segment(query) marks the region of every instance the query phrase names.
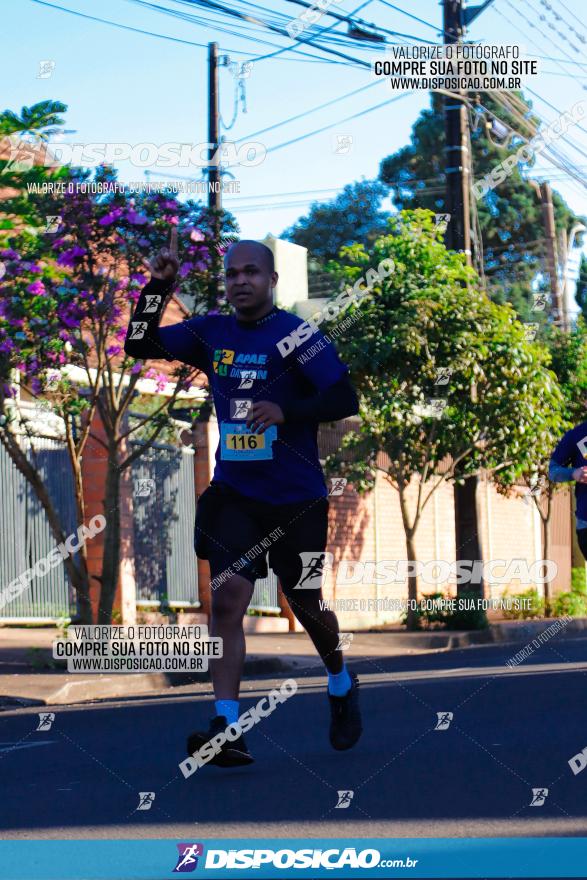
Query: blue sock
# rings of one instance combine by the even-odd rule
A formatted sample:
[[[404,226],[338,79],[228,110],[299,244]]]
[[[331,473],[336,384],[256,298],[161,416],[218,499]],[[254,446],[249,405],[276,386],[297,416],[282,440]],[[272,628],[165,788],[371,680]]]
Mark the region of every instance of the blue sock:
[[[328,693],[333,696],[341,697],[346,695],[351,688],[352,684],[352,681],[345,665],[344,662],[342,672],[335,674],[328,672]]]
[[[236,723],[239,717],[239,700],[215,700],[215,707],[217,715],[225,717],[228,725]]]

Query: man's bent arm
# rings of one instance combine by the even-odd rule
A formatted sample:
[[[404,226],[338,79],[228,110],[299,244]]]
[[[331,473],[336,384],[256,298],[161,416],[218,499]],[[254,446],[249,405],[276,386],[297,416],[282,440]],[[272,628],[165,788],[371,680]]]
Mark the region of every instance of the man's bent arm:
[[[128,328],[124,346],[124,350],[127,355],[139,359],[161,359],[174,360],[174,353],[169,351],[169,346],[164,345],[160,337],[159,325],[167,297],[175,282],[174,280],[163,280],[152,277],[142,290]]]
[[[310,397],[293,401],[282,407],[285,421],[305,421],[324,422],[337,421],[348,417],[357,414],[359,410],[358,398],[346,372],[337,382],[319,393]]]

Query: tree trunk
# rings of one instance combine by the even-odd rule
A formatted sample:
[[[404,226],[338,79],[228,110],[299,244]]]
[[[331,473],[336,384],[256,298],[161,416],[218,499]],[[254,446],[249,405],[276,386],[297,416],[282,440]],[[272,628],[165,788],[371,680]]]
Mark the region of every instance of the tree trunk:
[[[415,608],[418,598],[418,579],[415,573],[408,574],[408,597],[407,630],[415,630],[418,626],[418,616]],[[414,539],[414,535],[406,533],[406,538],[407,556],[408,562],[416,562],[416,553]],[[410,572],[413,570],[410,565]]]
[[[89,585],[89,575],[87,563],[87,544],[84,540],[77,554],[79,562],[79,567],[76,571],[77,578],[82,586],[82,590],[76,589],[78,599],[79,619],[82,624],[89,625],[93,623],[93,619]],[[81,461],[78,457],[73,458],[70,453],[70,459],[73,471],[75,490],[75,499],[78,524],[85,523],[85,508]]]
[[[546,519],[541,517],[541,521],[543,529],[543,559],[548,561],[549,545],[549,528],[550,510],[549,515]],[[545,616],[546,617],[551,617],[551,597],[552,595],[550,579],[546,577],[544,583]]]
[[[476,503],[476,497],[478,478],[476,476],[467,478],[462,486],[455,483],[454,490],[456,545],[456,561],[471,560],[473,564],[472,572],[473,576],[470,583],[457,586],[457,594],[464,592],[477,592],[480,599],[485,598],[483,576],[476,580],[475,573],[477,568],[475,564],[477,560],[482,561],[481,547],[478,535],[478,525]]]
[[[104,532],[104,543],[100,598],[98,620],[98,624],[111,624],[112,610],[118,583],[120,563],[120,473],[118,463],[118,457],[116,448],[111,448],[108,455],[105,495],[105,508],[106,526]]]

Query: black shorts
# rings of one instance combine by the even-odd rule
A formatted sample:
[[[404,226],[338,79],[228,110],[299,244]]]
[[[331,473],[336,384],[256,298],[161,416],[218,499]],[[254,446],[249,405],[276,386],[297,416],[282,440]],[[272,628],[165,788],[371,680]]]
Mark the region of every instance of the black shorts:
[[[303,567],[301,553],[324,554],[327,538],[329,501],[325,496],[309,501],[274,505],[242,495],[224,483],[213,481],[197,501],[194,542],[197,557],[209,560],[213,590],[232,574],[237,574],[251,581],[267,577],[267,557],[271,568],[279,578],[284,594],[296,586],[302,575]]]

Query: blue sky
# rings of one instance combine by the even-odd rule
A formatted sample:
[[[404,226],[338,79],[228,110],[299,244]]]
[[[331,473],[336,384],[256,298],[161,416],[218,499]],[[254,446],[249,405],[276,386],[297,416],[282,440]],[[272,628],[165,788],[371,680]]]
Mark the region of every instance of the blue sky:
[[[79,142],[166,143],[207,142],[207,42],[214,40],[232,60],[245,61],[293,44],[290,39],[231,20],[187,3],[162,0],[161,7],[198,17],[202,23],[182,20],[162,13],[154,6],[126,0],[56,0],[54,7],[29,0],[4,2],[2,17],[5,35],[0,63],[1,106],[16,110],[48,97],[68,104],[67,127],[76,131],[65,139]],[[348,182],[377,176],[380,160],[408,142],[413,121],[429,102],[428,92],[418,92],[352,121],[341,121],[393,96],[383,81],[361,93],[255,138],[271,148],[335,122],[334,128],[268,154],[260,166],[235,170],[241,185],[240,196],[226,196],[224,205],[236,215],[243,236],[256,238],[278,233],[306,212],[310,200],[330,198]],[[561,20],[556,22],[541,0],[498,0],[472,24],[467,37],[493,43],[517,43],[525,46],[529,56],[555,59],[541,61],[541,74],[531,87],[559,110],[566,110],[581,99],[587,100],[587,50],[576,34],[587,37],[580,0],[551,0]],[[276,57],[255,61],[246,85],[247,113],[240,111],[228,138],[239,139],[374,82],[370,72],[349,64],[311,63],[288,51]],[[436,31],[378,0],[362,4],[358,18],[415,37],[438,42]],[[587,215],[587,190],[541,159],[539,167],[576,212]],[[587,168],[587,118],[568,134],[585,155],[566,145],[560,145],[570,160],[584,172]],[[430,0],[420,0],[400,6],[425,22],[440,27],[442,6]],[[220,69],[221,114],[228,123],[234,108],[234,84],[228,69]],[[202,43],[201,47],[124,30],[64,12],[56,6],[192,43]],[[257,0],[257,13],[266,18],[261,6],[294,17],[303,9],[288,0]],[[125,162],[119,166],[121,181],[144,179],[143,171]],[[357,48],[338,48],[366,61],[378,56],[367,46],[357,43]],[[352,149],[342,156],[332,146],[338,136],[352,136]],[[52,60],[56,64],[50,79],[37,78],[40,61]],[[535,108],[548,121],[558,113],[534,97]],[[359,2],[343,2],[329,8],[345,14],[358,8]],[[228,6],[245,8],[241,0],[225,0]],[[319,26],[329,27],[334,21],[324,15]],[[251,38],[267,40],[275,46],[254,42]],[[336,33],[345,34],[344,24],[337,26]],[[575,53],[569,40],[583,51]],[[152,179],[161,179],[153,168]],[[583,64],[571,64],[569,57]]]

